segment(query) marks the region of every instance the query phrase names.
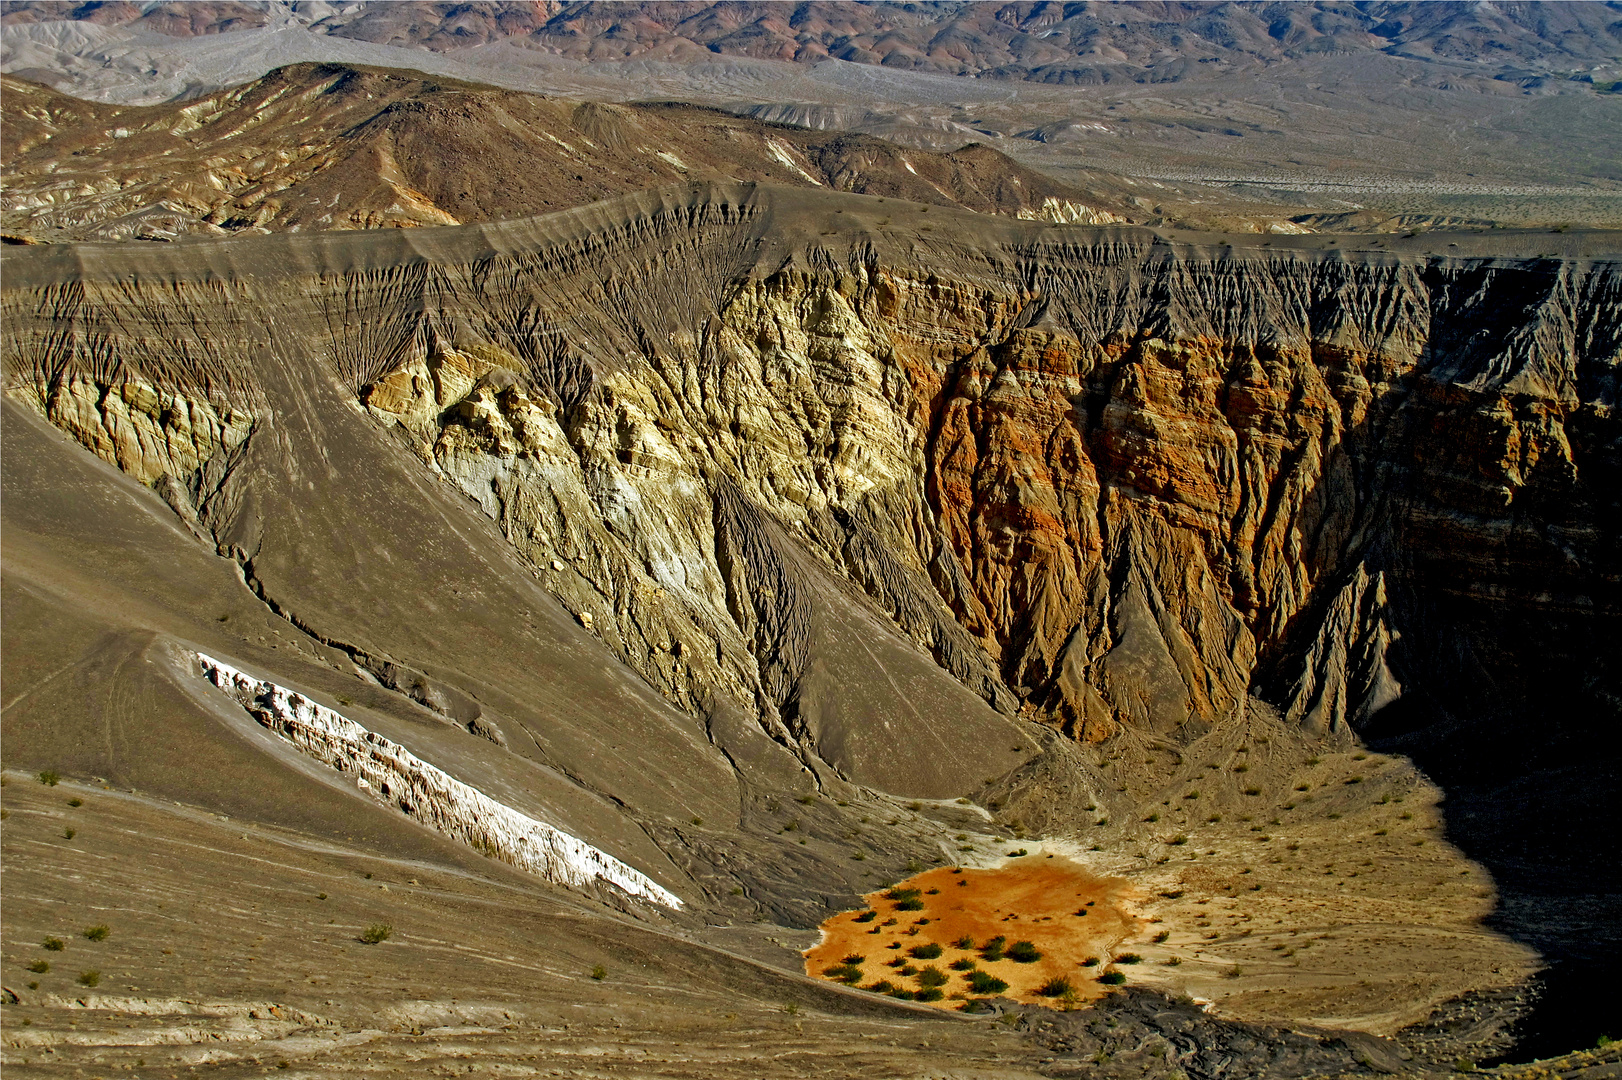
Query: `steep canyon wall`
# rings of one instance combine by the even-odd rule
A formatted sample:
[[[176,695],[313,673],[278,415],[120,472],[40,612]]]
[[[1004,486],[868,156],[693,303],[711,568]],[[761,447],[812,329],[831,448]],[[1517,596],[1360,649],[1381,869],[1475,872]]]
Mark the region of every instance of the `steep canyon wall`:
[[[8,260],[6,391],[163,495],[206,541],[252,568],[258,541],[252,444],[274,458],[321,384],[495,523],[549,592],[655,689],[713,729],[743,715],[806,762],[900,794],[955,794],[998,714],[1044,722],[1087,742],[1185,743],[1262,701],[1325,737],[1359,726],[1406,737],[1488,720],[1525,724],[1525,704],[1557,684],[1564,707],[1615,718],[1618,601],[1622,275],[1609,257],[1345,250],[1285,237],[1243,248],[1140,230],[1041,227],[845,195],[694,186],[507,225],[414,233],[32,252]],[[378,668],[405,661],[347,643]]]

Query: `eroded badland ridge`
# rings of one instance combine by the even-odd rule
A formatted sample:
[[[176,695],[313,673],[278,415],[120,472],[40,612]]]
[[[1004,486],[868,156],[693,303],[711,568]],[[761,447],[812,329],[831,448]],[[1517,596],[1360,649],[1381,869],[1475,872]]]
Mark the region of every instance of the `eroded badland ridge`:
[[[661,1075],[687,1075],[701,1043],[742,1073],[932,1069],[1219,1075],[1224,1056],[1256,1076],[1425,1068],[1507,1047],[1524,979],[1544,961],[1593,972],[1615,949],[1615,866],[1594,864],[1592,845],[1616,816],[1615,754],[1597,717],[1615,717],[1622,278],[1608,234],[1266,239],[1019,222],[885,197],[697,182],[522,221],[459,228],[11,249],[6,260],[6,765],[106,780],[83,797],[199,850],[199,881],[228,879],[227,849],[286,848],[261,901],[285,960],[271,973],[237,961],[233,978],[279,1008],[221,1062],[305,1056],[313,1068],[346,1069],[365,980],[324,970],[301,921],[394,919],[406,932],[365,954],[399,966],[401,1024],[366,1045],[404,1062],[413,1029],[463,1027],[482,1053],[506,1053],[569,1020],[602,1033],[608,1006],[681,992],[706,1019]],[[1132,994],[1108,1000],[1119,1036],[1074,1013],[973,1030],[751,965],[713,945],[792,968],[820,919],[922,866],[999,861],[1018,839],[1031,858],[1063,853],[1131,880],[1141,924]],[[589,842],[682,900],[680,912],[602,886],[588,902],[553,893],[305,763],[200,679],[199,650],[316,699],[502,803]],[[512,974],[422,974],[408,948],[507,949],[426,931],[482,904],[537,912],[523,960],[559,984],[542,992]],[[8,1031],[8,1068],[49,1043],[65,1062],[191,1059],[153,1048],[98,1051]],[[830,1040],[925,1030],[891,1058],[811,1065]],[[218,977],[189,956],[124,976],[128,998]],[[7,835],[61,844],[60,807],[32,785]],[[35,875],[8,918],[48,934],[57,909],[48,875]],[[740,1050],[774,1015],[808,1046],[769,1066]],[[111,861],[83,887],[163,890],[141,867]],[[1237,1022],[1370,1031],[1396,1039],[1265,1032]],[[1154,988],[1216,1001],[1216,1017],[1152,1002]],[[164,935],[157,920],[109,946],[154,954]],[[209,942],[200,955],[232,955],[229,929],[208,928]],[[650,1003],[625,1024],[681,1027]]]
[[[624,105],[556,99],[451,80],[335,64],[299,64],[193,101],[146,107],[95,104],[14,79],[4,79],[5,227],[15,240],[170,240],[181,236],[451,225],[525,217],[682,181],[761,181],[806,188],[825,187],[1036,220],[1098,224],[1127,221],[1132,211],[1118,183],[1086,192],[1024,167],[985,145],[965,145],[948,153],[906,148],[869,136],[788,127],[678,103]]]

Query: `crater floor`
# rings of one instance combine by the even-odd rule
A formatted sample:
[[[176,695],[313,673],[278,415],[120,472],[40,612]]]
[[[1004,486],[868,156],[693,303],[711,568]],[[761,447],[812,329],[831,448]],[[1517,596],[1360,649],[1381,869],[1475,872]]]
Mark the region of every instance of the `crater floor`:
[[[913,995],[944,974],[936,1006],[963,1009],[976,996],[999,996],[1034,1004],[1094,1000],[1107,991],[1095,979],[1114,956],[1115,945],[1139,929],[1141,921],[1131,910],[1136,891],[1125,879],[1100,877],[1071,860],[1039,854],[1012,857],[1003,866],[986,869],[953,867],[932,869],[868,896],[869,908],[837,915],[822,923],[823,940],[806,953],[807,974],[871,987],[884,982]],[[1028,941],[1034,948],[1034,960],[987,945],[1000,937],[1005,947]],[[974,989],[976,972],[1006,984],[1005,989]],[[847,965],[845,958],[859,955],[864,962]],[[859,980],[848,976],[852,968],[861,971]]]

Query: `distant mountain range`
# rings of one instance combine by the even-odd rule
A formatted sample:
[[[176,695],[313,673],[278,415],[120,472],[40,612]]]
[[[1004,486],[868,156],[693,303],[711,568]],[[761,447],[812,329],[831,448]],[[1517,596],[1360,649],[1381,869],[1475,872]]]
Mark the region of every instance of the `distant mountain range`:
[[[72,2],[26,0],[5,4],[5,25],[67,20],[187,37],[296,23],[333,38],[444,52],[501,42],[582,61],[708,61],[718,56],[812,63],[830,58],[915,72],[1068,85],[1183,81],[1216,71],[1310,62],[1330,54],[1379,54],[1483,70],[1512,81],[1591,77],[1596,68],[1610,74],[1622,52],[1622,3],[1602,3],[1133,2],[915,3],[722,3],[514,2],[209,3]]]

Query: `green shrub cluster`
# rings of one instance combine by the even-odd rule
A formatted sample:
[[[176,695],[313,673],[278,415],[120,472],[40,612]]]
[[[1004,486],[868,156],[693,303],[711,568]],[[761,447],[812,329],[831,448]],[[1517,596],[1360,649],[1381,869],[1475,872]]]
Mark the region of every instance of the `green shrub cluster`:
[[[976,970],[968,974],[967,979],[970,990],[977,994],[993,994],[1002,992],[1008,988],[1008,983],[985,972]]]
[[[895,902],[895,910],[902,911],[916,911],[923,910],[924,906],[921,890],[914,888],[894,888],[885,893],[886,898]]]
[[[1031,963],[1040,959],[1042,955],[1033,943],[1027,940],[1021,940],[1008,947],[1006,953],[1007,957],[1018,963]]]

